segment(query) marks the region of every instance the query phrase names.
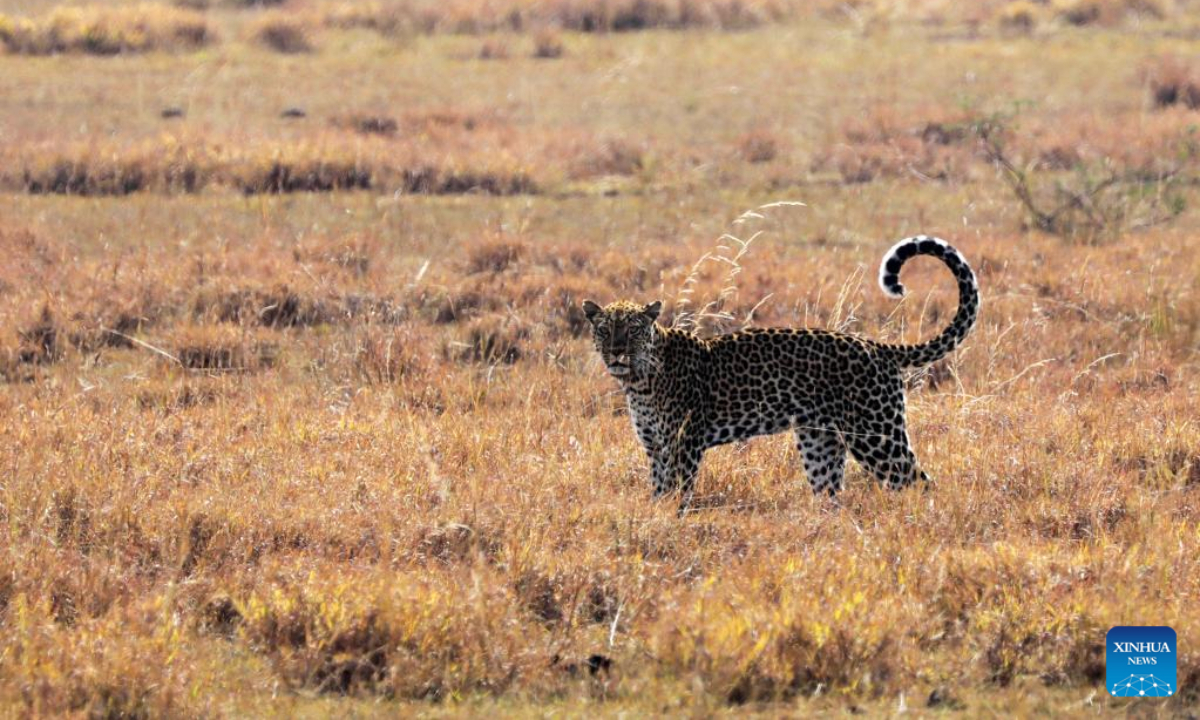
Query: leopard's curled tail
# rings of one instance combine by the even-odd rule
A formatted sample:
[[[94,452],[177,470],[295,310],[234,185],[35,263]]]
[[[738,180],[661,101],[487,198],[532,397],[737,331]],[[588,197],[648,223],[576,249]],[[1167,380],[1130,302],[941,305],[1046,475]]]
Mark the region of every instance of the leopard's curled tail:
[[[919,368],[939,360],[958,347],[971,331],[977,320],[980,304],[978,284],[974,273],[963,256],[953,247],[941,239],[930,236],[920,235],[901,240],[886,253],[880,267],[879,283],[884,292],[891,297],[899,298],[904,295],[904,288],[898,279],[901,269],[905,262],[919,255],[929,255],[941,259],[955,276],[959,290],[959,305],[953,320],[935,339],[915,345],[896,345],[884,346],[894,354],[901,368]]]

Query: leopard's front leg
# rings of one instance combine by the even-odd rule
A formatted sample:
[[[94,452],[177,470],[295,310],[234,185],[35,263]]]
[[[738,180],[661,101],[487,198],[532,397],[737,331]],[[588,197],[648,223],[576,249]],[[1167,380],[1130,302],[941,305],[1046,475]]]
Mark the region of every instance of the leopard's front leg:
[[[669,439],[654,465],[654,494],[656,498],[678,489],[682,495],[679,508],[680,516],[689,508],[693,495],[695,482],[704,451],[703,438],[699,432],[693,432],[695,424],[690,416],[670,434]]]

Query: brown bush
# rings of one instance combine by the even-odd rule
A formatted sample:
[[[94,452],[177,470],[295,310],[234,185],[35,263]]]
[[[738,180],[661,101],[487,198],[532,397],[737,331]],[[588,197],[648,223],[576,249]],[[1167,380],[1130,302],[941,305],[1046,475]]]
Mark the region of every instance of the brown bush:
[[[1037,26],[1042,9],[1037,3],[1026,0],[1015,0],[1004,5],[998,13],[998,22],[1002,29],[1018,33],[1031,33]]]
[[[511,54],[507,40],[500,38],[490,38],[483,41],[478,52],[477,57],[482,60],[506,60],[510,58]]]
[[[562,57],[565,52],[565,47],[562,40],[561,34],[551,29],[543,29],[535,33],[533,40],[534,48],[533,53],[533,57],[541,59],[554,59]]]
[[[628,140],[617,138],[607,138],[599,140],[584,140],[579,142],[571,152],[573,156],[569,168],[569,175],[574,178],[588,178],[609,175],[635,175],[642,171],[646,164],[646,152],[643,146]]]
[[[199,191],[214,177],[215,164],[206,147],[187,146],[167,135],[161,140],[118,146],[102,141],[84,144],[50,144],[27,147],[19,159],[12,163],[16,167],[0,168],[0,179],[5,185],[33,194],[54,194],[92,196],[119,196],[147,190],[186,193]]]
[[[247,194],[268,193],[272,194],[302,192],[328,192],[337,190],[370,189],[372,185],[371,171],[359,161],[310,159],[279,159],[262,164],[251,166],[236,174],[236,182],[240,189]]]
[[[316,48],[312,38],[312,27],[310,23],[290,14],[280,13],[269,15],[258,21],[252,29],[252,37],[255,42],[277,52],[294,54],[311,52]]]
[[[1143,75],[1150,89],[1152,101],[1155,107],[1163,108],[1177,105],[1192,109],[1200,108],[1200,73],[1194,65],[1174,56],[1167,56],[1158,59],[1143,70]]]
[[[1144,17],[1158,19],[1165,17],[1168,13],[1166,5],[1158,0],[1073,0],[1060,4],[1057,8],[1057,16],[1068,24],[1079,26],[1087,26],[1095,24],[1112,26],[1119,23],[1128,17]]]
[[[471,247],[467,257],[465,269],[468,274],[489,273],[499,273],[504,271],[527,255],[529,248],[528,244],[521,240],[498,237],[475,244]]]
[[[202,14],[161,5],[144,4],[130,7],[61,7],[42,17],[34,19],[11,19],[0,15],[0,43],[7,51],[15,54],[42,55],[73,52],[101,55],[144,52],[157,50],[186,51],[202,47],[214,41],[214,35]]]
[[[344,3],[328,8],[323,21],[332,26],[369,28],[391,36],[411,32],[480,33],[552,28],[583,32],[623,32],[659,28],[681,29],[694,27],[731,30],[748,28],[797,16],[812,9],[803,3],[790,0],[629,0],[561,0],[532,4],[518,0],[503,0],[485,4],[387,2],[370,4]]]
[[[334,125],[346,128],[362,134],[373,135],[391,136],[396,134],[399,128],[399,123],[393,118],[381,115],[354,114],[334,120]]]
[[[235,328],[217,326],[198,325],[178,327],[172,330],[168,344],[169,352],[180,367],[192,370],[219,371],[251,371],[273,366],[278,352],[277,344],[266,337]]]
[[[842,133],[844,140],[816,153],[811,167],[814,172],[834,171],[846,183],[868,182],[881,177],[887,178],[913,176],[922,178],[943,180],[964,177],[975,156],[975,150],[970,142],[970,118],[951,115],[914,124],[895,114],[891,108],[874,108],[863,117],[849,123]]]
[[[299,241],[292,250],[292,256],[297,262],[305,264],[313,263],[322,265],[336,272],[345,272],[359,278],[366,276],[371,270],[379,251],[378,239],[374,235],[366,234],[356,234],[348,236],[322,236],[309,238]]]
[[[508,319],[492,317],[475,320],[468,324],[465,335],[462,340],[448,345],[444,355],[461,362],[470,362],[491,365],[517,363],[524,355],[523,346],[530,336],[530,330]]]
[[[375,326],[369,326],[355,338],[353,365],[357,379],[362,382],[381,385],[393,383],[410,378],[423,367],[420,360],[409,346],[409,338],[392,328]]]
[[[65,344],[49,306],[43,304],[39,321],[18,331],[20,343],[16,358],[19,362],[29,364],[49,364],[60,358]]]
[[[510,594],[490,591],[485,602],[476,602],[456,589],[456,579],[424,572],[419,580],[416,575],[363,577],[353,582],[359,591],[350,596],[337,584],[314,577],[298,585],[262,589],[242,604],[248,608],[239,631],[272,657],[282,675],[293,685],[331,693],[371,692],[401,698],[433,700],[470,693],[502,693],[517,680],[533,680],[550,659],[518,653],[532,627],[522,620]],[[489,637],[483,655],[477,653],[477,631]],[[502,624],[493,624],[492,618],[498,611],[510,619]],[[329,614],[336,607],[336,619]],[[358,601],[370,597],[370,603]]]
[[[738,154],[744,161],[752,163],[764,163],[772,161],[779,155],[781,143],[776,135],[768,129],[757,129],[741,136],[737,141],[736,146]]]

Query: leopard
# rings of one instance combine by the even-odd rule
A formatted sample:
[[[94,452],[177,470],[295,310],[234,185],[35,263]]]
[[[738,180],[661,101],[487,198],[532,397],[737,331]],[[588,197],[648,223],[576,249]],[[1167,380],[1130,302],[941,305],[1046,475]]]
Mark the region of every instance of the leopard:
[[[753,328],[707,337],[684,327],[668,327],[658,322],[664,304],[619,300],[602,307],[591,299],[581,302],[595,346],[609,374],[622,388],[633,429],[650,461],[653,498],[680,493],[679,513],[689,511],[703,454],[710,448],[761,436],[793,431],[805,475],[814,493],[834,497],[843,489],[847,453],[882,485],[895,490],[919,483],[931,488],[930,478],[917,462],[907,430],[905,382],[910,372],[940,360],[960,346],[974,328],[981,308],[976,274],[960,252],[944,240],[926,234],[901,239],[884,254],[877,279],[885,295],[898,299],[906,294],[899,275],[905,263],[921,255],[940,259],[958,282],[958,306],[949,324],[933,339],[915,344],[888,344],[853,334],[813,328]]]

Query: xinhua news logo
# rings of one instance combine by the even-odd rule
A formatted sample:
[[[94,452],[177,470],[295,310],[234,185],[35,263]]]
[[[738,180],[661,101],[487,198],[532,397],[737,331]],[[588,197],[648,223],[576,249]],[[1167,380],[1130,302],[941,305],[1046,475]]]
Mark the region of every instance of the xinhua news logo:
[[[1111,695],[1118,697],[1171,697],[1177,692],[1177,636],[1172,628],[1164,626],[1117,626],[1109,630],[1106,640],[1106,678],[1107,688]]]

